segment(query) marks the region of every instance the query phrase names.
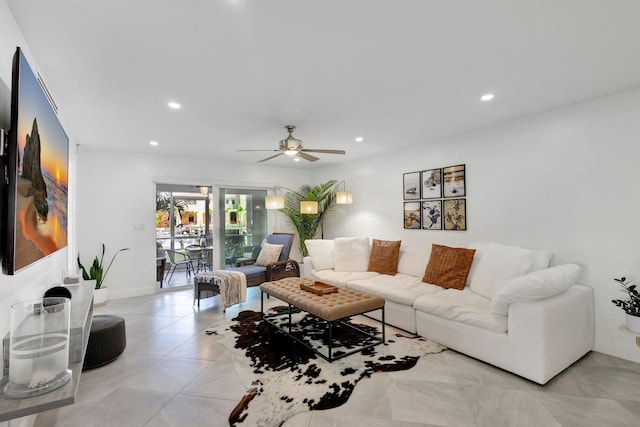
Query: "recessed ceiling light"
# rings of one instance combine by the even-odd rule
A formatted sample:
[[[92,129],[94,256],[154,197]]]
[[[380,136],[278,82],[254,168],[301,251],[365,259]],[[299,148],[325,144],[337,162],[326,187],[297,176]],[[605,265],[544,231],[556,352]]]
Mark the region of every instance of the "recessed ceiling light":
[[[296,158],[298,157],[294,158],[295,163],[296,162],[299,162],[300,160],[300,158]]]
[[[494,94],[488,93],[490,94],[486,94],[481,97],[480,100],[484,102],[491,101],[493,98],[494,100]]]
[[[180,109],[181,107],[181,105],[179,103],[175,102],[172,101],[167,104],[171,109]]]
[[[364,140],[364,138],[362,137],[356,137],[355,140],[357,142],[363,142]]]
[[[152,146],[157,146],[160,144],[156,141],[151,141],[148,143]]]

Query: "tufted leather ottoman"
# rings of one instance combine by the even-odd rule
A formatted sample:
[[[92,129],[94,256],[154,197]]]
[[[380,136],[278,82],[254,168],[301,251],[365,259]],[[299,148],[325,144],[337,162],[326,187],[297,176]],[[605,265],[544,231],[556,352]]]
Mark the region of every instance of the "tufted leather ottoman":
[[[289,332],[282,330],[290,335],[291,327],[291,307],[295,307],[327,321],[329,334],[328,356],[319,352],[315,349],[310,348],[328,361],[332,361],[339,357],[333,357],[332,352],[331,333],[334,323],[348,317],[366,313],[378,309],[382,309],[382,339],[366,348],[385,342],[384,321],[384,312],[385,300],[379,297],[352,290],[340,288],[334,293],[320,295],[301,289],[300,284],[313,284],[317,280],[307,277],[292,277],[260,284],[261,291],[285,302],[289,305]],[[277,327],[264,313],[263,303],[260,308],[263,313],[263,319]],[[339,356],[344,357],[357,351],[353,351]],[[293,337],[304,345],[305,343]]]
[[[328,321],[336,320],[382,308],[386,301],[379,297],[352,290],[340,288],[337,292],[324,295],[318,295],[299,288],[301,284],[314,284],[316,279],[301,277],[303,278],[287,278],[277,281],[264,283],[260,286],[262,291],[316,316]]]
[[[91,369],[103,366],[115,360],[124,350],[126,346],[126,342],[125,321],[123,317],[112,315],[97,315],[93,317],[83,365],[83,370]]]

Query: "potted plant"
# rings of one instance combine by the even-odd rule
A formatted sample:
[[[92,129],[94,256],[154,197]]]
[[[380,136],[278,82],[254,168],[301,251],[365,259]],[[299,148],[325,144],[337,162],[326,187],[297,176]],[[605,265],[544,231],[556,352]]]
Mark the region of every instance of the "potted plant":
[[[107,288],[102,286],[108,272],[118,254],[123,251],[129,250],[129,248],[123,248],[119,250],[114,254],[105,270],[104,265],[105,245],[102,243],[102,252],[100,257],[96,256],[88,271],[82,264],[80,258],[80,254],[78,254],[77,262],[79,267],[82,272],[82,276],[83,280],[95,280],[94,305],[102,305],[106,303],[107,295]]]
[[[626,327],[632,331],[640,334],[640,294],[636,289],[636,285],[626,281],[626,277],[622,277],[619,279],[613,278],[623,288],[622,291],[628,295],[628,299],[622,300],[620,299],[612,300],[612,303],[623,310],[626,314]]]
[[[298,192],[292,191],[288,192],[285,196],[285,207],[281,210],[286,216],[296,229],[299,236],[299,248],[303,257],[308,255],[305,240],[314,238],[326,215],[331,211],[334,206],[335,197],[332,190],[337,181],[332,180],[314,187],[307,185],[303,185]],[[317,201],[319,208],[317,214],[305,214],[300,212],[300,201]]]

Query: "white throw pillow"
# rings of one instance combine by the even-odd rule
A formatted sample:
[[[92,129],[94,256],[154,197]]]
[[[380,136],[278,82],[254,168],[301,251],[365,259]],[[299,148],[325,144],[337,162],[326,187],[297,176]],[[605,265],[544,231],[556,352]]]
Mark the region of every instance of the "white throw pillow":
[[[528,273],[533,263],[533,254],[531,250],[494,243],[490,243],[487,249],[478,261],[473,277],[470,283],[471,290],[490,299],[510,280],[516,277]]]
[[[421,278],[423,277],[431,254],[432,247],[431,243],[412,244],[410,243],[406,244],[403,242],[399,253],[397,267],[397,272]]]
[[[508,314],[509,303],[525,301],[531,301],[556,295],[564,292],[576,282],[580,273],[580,266],[573,264],[565,264],[556,266],[517,277],[509,281],[493,298],[491,302],[492,311],[504,315]]]
[[[257,259],[255,264],[264,266],[278,261],[283,245],[264,243],[264,244]]]
[[[349,237],[347,238],[338,238],[334,239],[334,270],[338,272],[367,272],[371,248],[368,237]]]
[[[334,268],[334,240],[310,239],[304,241],[309,255],[312,259],[313,269],[318,271],[323,270],[329,270]]]

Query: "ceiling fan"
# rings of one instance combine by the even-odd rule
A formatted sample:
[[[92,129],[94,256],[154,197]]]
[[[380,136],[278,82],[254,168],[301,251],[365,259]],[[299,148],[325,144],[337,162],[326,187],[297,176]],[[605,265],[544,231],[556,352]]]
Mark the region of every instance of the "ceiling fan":
[[[264,162],[285,154],[292,156],[296,156],[311,162],[319,161],[319,158],[306,153],[346,154],[345,150],[314,149],[305,149],[302,145],[302,141],[292,136],[292,132],[297,128],[293,125],[287,125],[286,128],[289,134],[287,137],[279,142],[279,149],[275,150],[236,150],[239,151],[268,151],[279,152],[276,154],[261,160],[258,162]]]

